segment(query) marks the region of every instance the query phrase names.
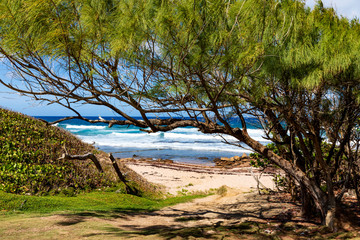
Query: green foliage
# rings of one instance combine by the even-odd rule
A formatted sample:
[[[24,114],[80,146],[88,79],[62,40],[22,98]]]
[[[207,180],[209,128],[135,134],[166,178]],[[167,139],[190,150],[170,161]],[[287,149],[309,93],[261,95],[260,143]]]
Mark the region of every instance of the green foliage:
[[[163,199],[136,196],[132,195],[117,193],[113,191],[93,191],[89,193],[84,193],[69,197],[65,195],[49,196],[26,196],[7,193],[0,191],[0,212],[4,214],[20,212],[35,213],[48,213],[58,211],[130,211],[149,210],[147,211],[157,210],[163,207],[192,200],[199,197],[204,197],[204,195],[193,195],[181,196]]]
[[[11,1],[0,1],[0,53],[17,74],[14,78],[14,82],[0,79],[1,83],[26,95],[52,103],[56,97],[58,103],[75,111],[73,105],[84,103],[105,106],[128,120],[116,124],[133,124],[145,128],[149,126],[152,132],[165,131],[184,126],[196,126],[201,132],[228,134],[271,159],[264,159],[256,154],[253,166],[266,167],[270,160],[287,172],[312,194],[313,200],[333,199],[335,182],[331,182],[337,174],[355,159],[345,159],[352,141],[351,130],[357,123],[360,112],[360,40],[359,21],[347,19],[337,15],[333,8],[324,8],[320,0],[313,9],[306,8],[303,0],[266,0],[210,1],[201,0],[157,1],[117,0],[101,1],[59,0],[55,1],[37,0],[15,0]],[[240,117],[246,114],[258,117],[278,147],[270,146],[266,148],[247,135],[245,131],[227,126],[226,121],[231,117],[230,112]],[[12,154],[5,158],[26,159],[25,152],[16,150],[17,139],[5,142],[4,149]],[[22,162],[20,167],[8,159],[4,166],[8,169],[27,169],[39,181],[48,181],[36,176],[41,171]],[[138,121],[125,114],[127,106],[137,111],[145,121]],[[324,133],[333,147],[325,148],[321,146]],[[146,116],[153,113],[163,117],[151,122]],[[8,180],[21,187],[16,176],[9,175]],[[174,115],[191,117],[185,120],[171,119]],[[324,215],[327,210],[326,204],[318,203]],[[320,189],[322,181],[327,183],[326,193]],[[50,167],[45,170],[54,173],[61,171]],[[29,152],[41,156],[41,152]],[[37,189],[32,192],[40,192],[44,189]],[[55,141],[53,145],[63,145]]]
[[[11,193],[26,194],[38,194],[36,195],[62,193],[66,195],[73,195],[80,190],[88,190],[111,184],[109,180],[105,175],[98,172],[91,161],[67,161],[58,159],[64,152],[64,146],[70,154],[82,154],[93,150],[93,147],[83,142],[68,132],[59,128],[52,126],[47,126],[45,123],[30,117],[3,109],[0,110],[0,190]]]
[[[291,190],[289,186],[289,181],[288,177],[283,175],[277,174],[275,174],[273,180],[275,184],[275,186],[279,189],[287,191],[290,191]]]
[[[227,194],[228,190],[227,186],[224,185],[222,186],[221,187],[217,189],[216,193],[219,195],[224,196]]]
[[[250,165],[257,168],[261,168],[263,169],[269,166],[269,165],[273,166],[270,160],[262,156],[261,154],[257,153],[252,153],[249,155],[253,160],[250,161]],[[277,146],[273,143],[270,143],[266,145],[267,148],[273,151],[277,154],[279,153]]]

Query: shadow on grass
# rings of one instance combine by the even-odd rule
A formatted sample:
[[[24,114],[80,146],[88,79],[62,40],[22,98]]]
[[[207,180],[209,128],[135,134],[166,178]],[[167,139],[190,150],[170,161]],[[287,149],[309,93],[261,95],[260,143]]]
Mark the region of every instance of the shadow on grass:
[[[265,239],[278,239],[284,237],[291,239],[327,239],[335,237],[344,239],[353,237],[358,235],[357,233],[344,231],[335,234],[330,233],[316,222],[304,221],[303,219],[294,216],[292,211],[298,207],[297,205],[290,203],[264,201],[265,197],[261,197],[262,199],[246,199],[235,204],[223,204],[215,209],[183,209],[179,209],[175,206],[158,211],[150,211],[135,209],[115,209],[112,211],[96,211],[67,214],[60,214],[68,219],[57,224],[62,226],[73,225],[86,221],[92,218],[110,219],[112,226],[103,227],[92,233],[84,233],[83,237],[114,237],[122,239],[132,238],[141,239],[147,237],[147,239],[172,239],[176,237],[180,239]]]
[[[132,238],[141,239],[146,237],[150,237],[156,239],[164,239],[168,240],[173,239],[223,239],[227,238],[232,239],[276,239],[280,236],[290,236],[287,234],[273,232],[269,233],[265,231],[268,227],[265,225],[260,225],[255,222],[246,222],[227,227],[223,226],[218,227],[211,225],[204,225],[192,227],[185,227],[180,228],[176,227],[171,227],[163,225],[155,225],[150,227],[140,228],[135,231],[125,231],[119,228],[112,227],[104,228],[104,232],[99,234],[87,234],[82,237],[97,237],[102,236],[115,237],[123,239]],[[308,239],[311,235],[307,235],[304,239]]]
[[[66,226],[74,225],[80,223],[85,222],[89,219],[91,218],[108,219],[122,219],[126,220],[129,216],[134,216],[140,214],[144,214],[151,215],[153,211],[138,209],[115,209],[111,211],[100,211],[102,210],[71,213],[67,213],[57,214],[57,215],[65,217],[65,221],[58,222],[57,225]]]
[[[86,222],[85,221],[83,218],[75,217],[68,220],[64,221],[62,221],[58,222],[57,225],[64,226],[68,226],[75,225],[82,222]]]
[[[257,239],[274,239],[274,234],[286,236],[300,231],[304,237],[311,237],[316,235],[311,235],[306,231],[301,229],[303,226],[298,224],[298,220],[289,221],[278,224],[268,224],[273,221],[280,222],[275,218],[266,218],[260,217],[261,213],[257,212],[245,212],[239,211],[232,213],[217,211],[204,210],[192,211],[186,211],[173,208],[167,208],[170,209],[169,213],[149,212],[133,211],[126,211],[120,210],[112,212],[87,212],[68,214],[60,214],[68,219],[57,224],[64,226],[71,225],[87,221],[91,218],[98,218],[116,220],[117,227],[106,227],[95,233],[84,234],[82,237],[107,237],[130,238],[137,237],[141,239],[141,237],[151,237],[165,239],[171,239],[177,237],[184,239],[221,239],[224,237],[230,237],[234,239],[241,239],[249,237]],[[158,217],[159,216],[174,220],[165,225],[154,222],[148,222],[147,224],[135,223],[128,221],[131,218],[135,217],[146,222],[152,216]],[[215,216],[216,221],[205,224],[201,220],[212,220],[210,216]],[[184,223],[190,222],[193,221],[192,227],[184,227]],[[222,225],[225,220],[229,220],[233,223],[229,225]],[[247,219],[255,219],[251,221],[247,221]]]
[[[229,226],[201,225],[193,227],[177,227],[165,225],[154,225],[149,227],[139,228],[136,230],[131,231],[113,227],[103,228],[104,232],[97,234],[86,234],[82,237],[97,237],[102,236],[115,237],[121,239],[141,239],[147,237],[146,239],[164,239],[168,240],[173,239],[250,239],[303,239],[352,239],[358,237],[358,234],[351,232],[344,232],[330,233],[326,228],[317,226],[315,227],[306,227],[301,225],[289,223],[285,225],[267,224],[253,221],[249,221]]]
[[[128,238],[137,237],[141,239],[141,237],[150,236],[159,237],[162,239],[171,239],[175,237],[180,237],[184,239],[194,238],[213,239],[219,239],[219,237],[234,234],[228,232],[230,228],[225,229],[221,224],[226,220],[230,220],[236,223],[240,222],[244,219],[252,218],[262,220],[256,213],[247,213],[239,211],[232,213],[224,211],[199,210],[193,211],[179,210],[174,207],[168,207],[166,212],[152,211],[142,211],[138,210],[134,211],[120,209],[112,211],[96,211],[65,214],[59,214],[66,218],[57,224],[63,226],[74,225],[88,221],[93,218],[107,219],[116,222],[117,227],[105,227],[95,233],[84,234],[82,237],[109,237]],[[237,230],[231,230],[239,233],[237,234],[246,234],[261,236],[263,235],[251,225],[247,223],[241,223],[230,227]],[[149,222],[145,224],[129,221],[130,218],[135,218],[146,221],[152,217],[162,217],[172,219],[167,225],[157,222]],[[184,227],[184,223],[192,222],[193,227]],[[208,220],[212,221],[212,217],[216,218],[215,222],[209,224]],[[206,225],[202,220],[208,221]]]

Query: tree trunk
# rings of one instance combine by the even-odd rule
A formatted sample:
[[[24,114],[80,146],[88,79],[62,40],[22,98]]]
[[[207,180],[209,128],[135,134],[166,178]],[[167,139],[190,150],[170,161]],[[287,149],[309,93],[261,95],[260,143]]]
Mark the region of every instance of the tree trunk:
[[[310,208],[309,201],[310,195],[315,207],[311,207],[313,213],[316,207],[320,211],[322,218],[322,223],[328,227],[332,230],[334,230],[334,226],[336,209],[336,203],[335,198],[332,187],[332,182],[327,182],[328,190],[328,194],[325,194],[317,184],[312,180],[298,167],[292,164],[287,160],[276,154],[272,151],[263,145],[253,139],[246,133],[240,130],[236,132],[238,134],[237,138],[245,143],[263,156],[267,158],[277,165],[288,174],[291,176],[302,186],[304,193],[305,206],[303,206],[307,213],[311,210],[305,209],[306,208]]]
[[[128,185],[128,182],[122,173],[115,159],[111,153],[110,152],[109,157],[115,170],[120,180],[124,183],[126,191],[128,194],[137,195],[138,193],[137,189],[133,188]]]
[[[326,205],[327,209],[326,210],[326,214],[324,217],[325,222],[324,224],[332,231],[336,231],[335,227],[336,215],[336,199],[332,189],[328,192],[329,198]]]
[[[330,207],[329,205],[330,209],[328,209],[325,219],[325,225],[332,231],[336,231],[335,227],[336,213],[336,206],[332,206]]]
[[[302,216],[308,219],[318,212],[316,210],[320,210],[322,224],[328,227],[332,231],[336,231],[336,213],[337,209],[336,204],[336,199],[333,191],[329,191],[327,195],[325,194],[320,198],[315,197],[307,191],[305,187],[301,188],[302,194]]]
[[[301,216],[308,220],[315,214],[314,209],[317,209],[311,196],[308,192],[306,188],[303,184],[300,184],[301,196]]]

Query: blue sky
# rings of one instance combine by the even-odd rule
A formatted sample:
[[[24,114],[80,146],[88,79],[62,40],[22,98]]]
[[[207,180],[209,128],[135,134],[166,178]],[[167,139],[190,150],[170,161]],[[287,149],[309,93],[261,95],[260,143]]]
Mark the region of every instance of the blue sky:
[[[358,0],[323,0],[324,5],[327,7],[333,7],[337,12],[339,14],[350,19],[356,17],[360,18],[360,1]],[[316,1],[314,0],[306,0],[306,4],[311,7],[313,7]]]
[[[35,116],[64,116],[73,115],[71,111],[63,108],[64,107],[53,105],[48,105],[32,100],[31,98],[25,97],[11,91],[0,84],[0,106],[3,107],[30,115]],[[337,13],[350,19],[356,17],[360,18],[360,0],[323,0],[324,5],[327,7],[333,7],[337,12]],[[100,115],[105,116],[116,116],[113,112],[105,108],[93,106],[81,106],[77,108],[82,114],[89,116],[96,116]],[[4,78],[8,77],[9,70],[5,66],[1,64],[1,58],[0,60],[0,77]],[[306,0],[306,4],[312,8],[317,0]],[[136,115],[135,111],[134,114],[129,115]]]

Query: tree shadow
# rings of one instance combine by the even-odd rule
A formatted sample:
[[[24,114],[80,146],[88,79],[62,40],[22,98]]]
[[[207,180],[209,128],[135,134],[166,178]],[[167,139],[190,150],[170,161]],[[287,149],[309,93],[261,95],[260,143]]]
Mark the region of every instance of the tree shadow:
[[[86,222],[85,221],[83,218],[75,217],[74,218],[68,219],[67,220],[58,222],[57,225],[64,226],[68,226],[75,225],[82,222]]]
[[[179,236],[183,239],[198,238],[209,239],[220,239],[226,236],[250,236],[257,239],[273,239],[272,233],[276,232],[281,235],[292,234],[299,232],[307,237],[317,235],[316,231],[313,235],[303,230],[303,223],[318,227],[318,223],[314,222],[308,222],[291,214],[293,210],[298,207],[297,204],[272,201],[268,201],[266,196],[258,196],[255,198],[248,198],[236,203],[226,204],[222,204],[213,209],[209,208],[189,209],[178,209],[177,206],[167,207],[158,211],[134,210],[114,209],[114,211],[100,211],[65,214],[61,215],[69,220],[67,220],[57,223],[63,226],[74,225],[81,222],[87,221],[91,218],[95,218],[110,219],[112,222],[111,227],[103,227],[95,233],[85,234],[81,237],[92,237],[107,236],[123,238],[144,237],[151,236],[163,239],[171,239]],[[152,222],[153,217],[160,218],[169,219],[168,222],[160,220]],[[135,217],[138,221],[132,221]],[[247,208],[247,206],[252,206],[252,208]]]

